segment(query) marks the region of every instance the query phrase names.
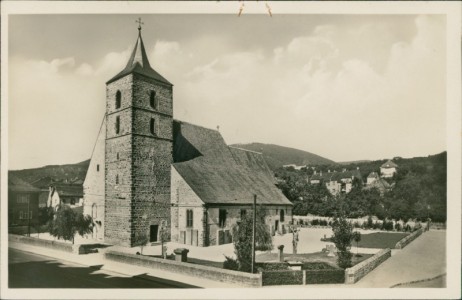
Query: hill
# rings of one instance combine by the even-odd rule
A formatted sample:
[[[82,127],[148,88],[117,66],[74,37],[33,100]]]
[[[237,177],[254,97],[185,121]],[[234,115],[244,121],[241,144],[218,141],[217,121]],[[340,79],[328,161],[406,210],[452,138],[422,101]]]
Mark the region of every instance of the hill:
[[[255,143],[251,143],[249,144],[234,144],[230,146],[244,149],[262,153],[269,167],[274,170],[285,165],[291,164],[300,165],[326,165],[337,164],[333,161],[328,159],[312,153],[296,149],[275,145],[271,144]]]
[[[9,173],[18,177],[29,183],[33,182],[44,177],[50,177],[54,179],[61,180],[69,180],[78,178],[84,181],[90,160],[87,160],[82,162],[74,164],[58,165],[50,165],[38,168],[18,170],[9,171]]]

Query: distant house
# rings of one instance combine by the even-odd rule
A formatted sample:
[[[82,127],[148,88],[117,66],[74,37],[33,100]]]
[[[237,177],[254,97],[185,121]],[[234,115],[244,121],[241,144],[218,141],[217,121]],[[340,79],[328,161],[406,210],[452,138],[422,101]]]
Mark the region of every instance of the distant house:
[[[392,161],[393,160],[389,160],[383,164],[380,168],[381,177],[387,178],[391,178],[397,171],[397,167],[399,166]]]
[[[82,184],[55,183],[50,186],[50,192],[48,200],[48,205],[55,208],[59,205],[66,205],[72,208],[81,207],[83,206],[83,188]]]
[[[8,226],[24,226],[34,222],[38,216],[40,190],[19,178],[15,176],[9,175],[8,178]]]
[[[369,185],[375,182],[380,178],[378,174],[376,173],[378,172],[372,172],[368,175],[366,184]]]
[[[335,171],[335,172],[319,173],[312,175],[309,181],[312,184],[325,184],[329,192],[333,195],[337,195],[341,193],[349,193],[353,186],[353,182],[356,177],[362,184],[362,179],[360,171],[357,169],[355,170],[349,170],[351,171],[344,170],[340,172]]]
[[[369,190],[375,188],[379,191],[381,196],[383,196],[386,192],[390,191],[392,187],[385,179],[381,178],[377,178],[376,180],[372,182],[367,184],[364,188],[365,190]],[[368,178],[368,183],[369,181],[369,176]]]
[[[32,182],[30,184],[39,189],[40,189],[39,198],[39,207],[45,207],[48,205],[50,193],[50,187],[53,183],[55,181],[52,177],[48,176],[46,176]]]

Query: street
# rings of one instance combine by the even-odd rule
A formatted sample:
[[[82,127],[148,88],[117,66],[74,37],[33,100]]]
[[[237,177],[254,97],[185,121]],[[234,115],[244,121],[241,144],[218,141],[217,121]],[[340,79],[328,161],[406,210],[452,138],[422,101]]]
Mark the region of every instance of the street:
[[[80,265],[46,256],[31,253],[9,248],[8,266],[9,268],[9,287],[12,288],[196,288],[195,286],[151,276],[144,274],[131,277],[125,275],[103,270],[100,270],[101,266],[93,266],[89,267]]]

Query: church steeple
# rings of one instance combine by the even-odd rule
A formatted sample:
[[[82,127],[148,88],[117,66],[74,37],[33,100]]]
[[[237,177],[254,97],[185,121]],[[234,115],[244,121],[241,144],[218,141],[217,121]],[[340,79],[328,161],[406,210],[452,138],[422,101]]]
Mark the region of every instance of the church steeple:
[[[115,76],[106,83],[108,84],[122,77],[132,73],[137,73],[148,77],[167,84],[172,85],[170,82],[153,69],[150,65],[146,52],[141,34],[141,21],[139,20],[138,34],[137,41],[125,68]]]

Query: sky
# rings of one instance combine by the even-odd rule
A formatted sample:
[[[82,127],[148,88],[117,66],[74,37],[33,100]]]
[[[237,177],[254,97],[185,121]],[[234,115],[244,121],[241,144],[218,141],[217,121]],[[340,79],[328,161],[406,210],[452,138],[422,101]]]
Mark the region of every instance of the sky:
[[[337,161],[423,156],[446,151],[446,20],[444,15],[272,15],[184,15],[93,15],[9,15],[9,65],[8,80],[9,169],[23,169],[53,164],[76,163],[90,158],[105,111],[105,82],[123,69],[134,46],[138,33],[136,19],[140,16],[144,22],[142,34],[151,66],[173,84],[174,118],[210,128],[219,128],[227,144],[257,142],[275,144],[307,151]]]

